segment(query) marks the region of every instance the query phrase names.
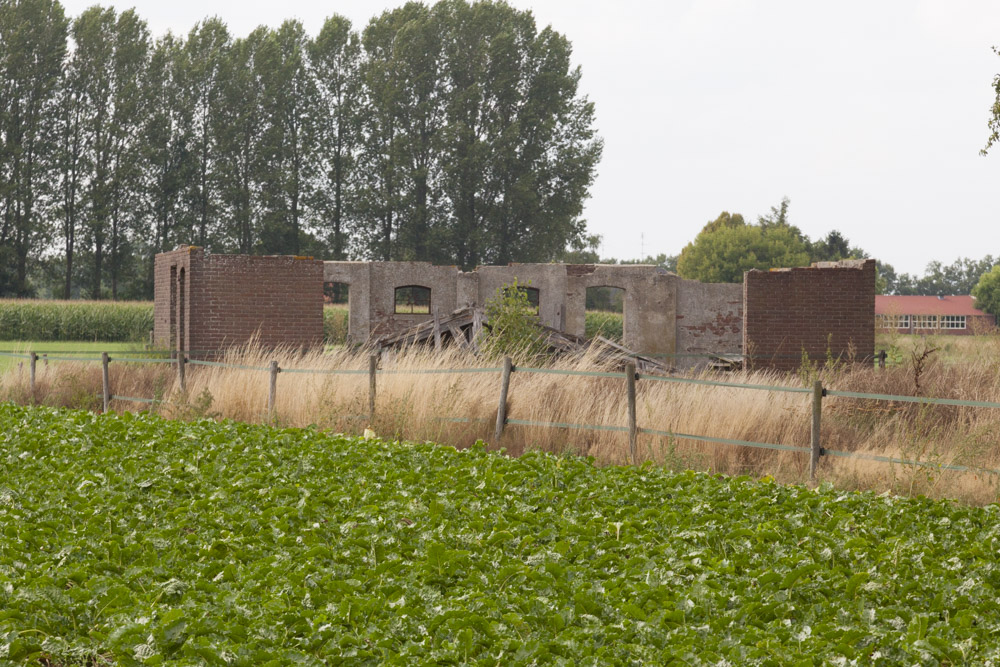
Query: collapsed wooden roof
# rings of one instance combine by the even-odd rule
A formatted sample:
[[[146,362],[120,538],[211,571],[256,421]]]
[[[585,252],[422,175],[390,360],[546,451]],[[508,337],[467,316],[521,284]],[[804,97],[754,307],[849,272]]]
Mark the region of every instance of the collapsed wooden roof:
[[[373,343],[379,349],[404,347],[412,345],[434,345],[437,350],[448,344],[454,344],[479,354],[478,343],[483,329],[490,327],[482,308],[467,307],[455,311],[445,317],[434,317],[403,332],[379,337]],[[617,343],[599,336],[593,339],[572,335],[538,323],[539,332],[552,352],[558,355],[580,355],[590,352],[599,363],[607,363],[617,368],[624,368],[629,361],[633,360],[639,373],[669,373],[673,369],[662,361],[636,353]]]

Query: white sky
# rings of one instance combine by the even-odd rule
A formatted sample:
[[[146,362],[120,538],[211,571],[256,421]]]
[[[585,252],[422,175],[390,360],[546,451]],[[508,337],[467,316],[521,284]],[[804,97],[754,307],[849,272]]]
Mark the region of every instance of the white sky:
[[[1000,2],[992,0],[850,0],[823,3],[798,0],[509,0],[512,5],[533,11],[540,26],[549,24],[569,38],[583,73],[582,92],[596,103],[598,131],[605,140],[605,151],[585,214],[590,230],[604,236],[602,255],[622,258],[678,251],[724,209],[753,220],[787,195],[791,200],[790,219],[814,239],[834,228],[899,271],[921,274],[928,261],[1000,253],[1000,145],[987,158],[977,154],[985,143],[994,74],[1000,72],[1000,59],[990,48],[1000,44]],[[373,16],[404,1],[344,0],[322,3],[306,0],[140,0],[102,3],[124,9],[134,6],[157,36],[168,30],[184,34],[204,16],[219,15],[239,37],[261,24],[276,26],[287,18],[298,18],[313,35],[332,12],[349,17],[359,29]],[[71,17],[93,2],[62,0]]]

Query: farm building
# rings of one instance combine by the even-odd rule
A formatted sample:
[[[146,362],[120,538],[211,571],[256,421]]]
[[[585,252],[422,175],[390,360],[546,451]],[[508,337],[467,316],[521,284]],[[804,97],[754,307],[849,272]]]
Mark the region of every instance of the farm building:
[[[472,271],[420,262],[376,262],[320,261],[305,257],[218,255],[187,245],[155,257],[154,341],[162,347],[207,355],[253,340],[265,347],[313,348],[322,346],[324,292],[345,297],[348,309],[348,341],[359,345],[381,336],[396,334],[464,308],[482,308],[498,290],[515,282],[524,289],[542,324],[574,336],[584,336],[587,304],[601,297],[620,308],[624,345],[637,353],[664,357],[681,369],[704,367],[713,358],[753,355],[755,367],[795,370],[805,353],[816,359],[828,355],[865,361],[874,355],[874,321],[875,261],[866,259],[819,263],[808,267],[747,272],[744,284],[713,284],[684,279],[657,266],[582,264],[513,264],[505,266],[481,266]]]
[[[883,330],[891,330],[901,333],[967,335],[986,332],[996,325],[996,318],[976,308],[974,297],[967,295],[948,296],[886,295],[877,295],[875,299],[876,315],[876,325]]]

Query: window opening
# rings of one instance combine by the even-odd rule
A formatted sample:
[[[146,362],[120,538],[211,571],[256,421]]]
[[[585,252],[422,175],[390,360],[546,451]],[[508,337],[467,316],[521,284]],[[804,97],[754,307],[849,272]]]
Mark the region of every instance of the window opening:
[[[179,272],[178,283],[178,316],[177,321],[178,325],[177,338],[178,349],[181,351],[186,351],[185,326],[185,269],[181,268]]]
[[[177,338],[177,266],[170,266],[169,296],[168,350],[176,350]]]
[[[431,305],[431,289],[426,287],[415,285],[410,285],[395,288],[395,305],[394,312],[401,314],[429,314]]]
[[[540,292],[538,288],[528,286],[518,285],[517,289],[526,295],[528,303],[529,303],[531,312],[538,315],[540,306]],[[508,290],[514,289],[513,286],[505,286],[503,289]]]
[[[342,306],[346,307],[349,303],[350,286],[346,283],[336,282],[325,282],[323,290],[324,294],[324,305],[329,306]]]

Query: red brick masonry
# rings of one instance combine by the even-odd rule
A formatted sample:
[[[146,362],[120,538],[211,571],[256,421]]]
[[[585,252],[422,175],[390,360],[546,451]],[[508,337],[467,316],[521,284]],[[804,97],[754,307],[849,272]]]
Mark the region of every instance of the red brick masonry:
[[[807,268],[775,269],[769,271],[751,270],[744,275],[743,341],[744,353],[751,356],[753,367],[793,370],[801,366],[803,349],[812,361],[825,362],[828,352],[836,359],[847,361],[852,356],[857,361],[869,361],[874,355],[875,327],[875,259],[817,263]]]
[[[184,246],[174,251],[157,255],[155,266],[154,309],[154,340],[158,346],[199,351],[214,351],[245,343],[255,336],[263,347],[285,346],[308,349],[323,344],[323,262],[309,258],[281,256],[214,255],[194,246]]]

